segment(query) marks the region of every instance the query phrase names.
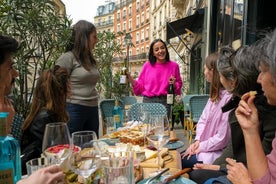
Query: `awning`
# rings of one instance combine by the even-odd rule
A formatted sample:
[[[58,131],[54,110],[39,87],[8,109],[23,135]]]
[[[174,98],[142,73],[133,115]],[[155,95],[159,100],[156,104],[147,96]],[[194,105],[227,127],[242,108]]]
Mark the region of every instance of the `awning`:
[[[198,9],[193,15],[177,20],[173,22],[167,23],[167,41],[172,38],[176,37],[176,36],[184,34],[186,32],[185,28],[189,29],[190,30],[195,33],[200,32],[201,29],[202,31],[204,17],[204,13],[205,9],[203,7],[202,9]]]

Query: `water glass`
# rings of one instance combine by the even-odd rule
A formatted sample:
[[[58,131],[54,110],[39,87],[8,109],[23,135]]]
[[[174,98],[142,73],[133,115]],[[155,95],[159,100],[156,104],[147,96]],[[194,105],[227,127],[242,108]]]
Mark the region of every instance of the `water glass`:
[[[28,177],[29,176],[39,169],[42,168],[46,167],[50,165],[51,165],[49,160],[47,158],[43,157],[39,158],[37,158],[30,160],[26,163],[27,173]]]
[[[112,184],[131,184],[133,183],[132,179],[133,180],[134,171],[132,162],[133,162],[130,158],[124,157],[113,157],[108,160],[104,160],[102,164],[102,167],[105,180],[105,183]]]
[[[113,133],[116,129],[115,130],[115,126],[114,122],[113,117],[106,117],[106,123],[105,121],[106,127],[106,134],[109,134]]]

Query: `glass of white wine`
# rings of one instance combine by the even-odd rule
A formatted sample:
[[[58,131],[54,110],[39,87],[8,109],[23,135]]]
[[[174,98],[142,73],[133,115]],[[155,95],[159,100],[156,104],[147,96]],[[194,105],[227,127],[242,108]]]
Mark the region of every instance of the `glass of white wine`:
[[[170,136],[170,128],[168,119],[166,115],[152,115],[150,119],[150,131],[147,135],[147,139],[151,145],[152,145],[157,149],[158,153],[158,170],[156,171],[157,173],[161,172],[161,157],[160,153],[163,146],[166,145],[169,140]]]
[[[84,183],[88,183],[87,182],[88,177],[96,171],[97,171],[100,166],[101,162],[96,133],[93,131],[81,131],[77,132],[72,133],[72,142],[73,146],[71,146],[71,148],[76,147],[80,148],[79,152],[70,152],[72,153],[69,158],[69,164],[71,169],[77,174],[83,177],[84,179]]]

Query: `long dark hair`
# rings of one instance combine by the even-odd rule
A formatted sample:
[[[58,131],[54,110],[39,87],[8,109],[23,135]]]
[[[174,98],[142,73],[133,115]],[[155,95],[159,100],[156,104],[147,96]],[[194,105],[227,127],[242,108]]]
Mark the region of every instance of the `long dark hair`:
[[[90,62],[90,63],[95,66],[96,65],[96,61],[93,56],[93,54],[89,47],[89,40],[90,34],[96,31],[96,27],[91,23],[87,21],[83,20],[79,20],[72,28],[72,34],[66,47],[66,52],[71,51],[72,51],[77,60],[79,61],[86,70],[89,70],[89,68],[86,64]]]
[[[57,115],[57,121],[67,122],[69,118],[68,114],[66,110],[66,100],[68,89],[68,84],[69,82],[68,77],[68,73],[66,69],[57,65],[52,69],[43,71],[38,80],[34,92],[30,112],[27,117],[22,127],[23,131],[27,129],[33,121],[39,112],[43,109],[45,109],[54,113]]]
[[[156,39],[151,43],[150,47],[149,54],[148,58],[152,66],[153,65],[156,63],[156,58],[153,53],[153,48],[154,44],[158,42],[162,42],[164,44],[166,51],[166,61],[169,61],[170,59],[169,53],[165,42],[162,40],[160,39]]]

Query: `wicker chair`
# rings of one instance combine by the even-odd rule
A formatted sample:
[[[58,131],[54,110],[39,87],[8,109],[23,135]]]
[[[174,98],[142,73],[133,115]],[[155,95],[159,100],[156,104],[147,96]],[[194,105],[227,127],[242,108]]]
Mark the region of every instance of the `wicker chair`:
[[[100,110],[103,124],[102,129],[103,127],[103,134],[106,134],[106,124],[105,126],[106,118],[108,117],[112,117],[112,111],[114,107],[115,103],[115,99],[105,99],[101,101],[100,102],[99,106]],[[124,107],[124,105],[122,101],[123,100],[119,100],[119,106]]]
[[[192,95],[189,100],[190,114],[188,125],[189,138],[188,138],[190,143],[192,142],[192,138],[195,133],[196,125],[198,121],[199,120],[202,113],[209,98],[209,95]]]
[[[14,116],[11,126],[11,133],[15,139],[17,139],[20,143],[22,135],[22,130],[21,128],[23,124],[24,120],[24,119],[20,114],[16,113]]]
[[[152,115],[167,115],[167,110],[165,106],[159,103],[136,103],[132,105],[131,106],[129,110],[129,114],[128,112],[129,118],[130,116],[132,120],[136,120],[139,121],[140,119],[140,115],[139,113],[141,108],[146,111],[150,113]]]
[[[193,95],[185,95],[182,100],[183,100],[184,110],[184,134],[187,135],[188,135],[188,127],[190,119],[190,106],[189,102],[190,103],[189,101],[192,96],[195,96]]]
[[[122,101],[124,105],[124,106],[129,105],[133,105],[131,104],[137,103],[137,100],[135,96],[123,96],[125,97],[121,97],[120,100],[122,100]]]

